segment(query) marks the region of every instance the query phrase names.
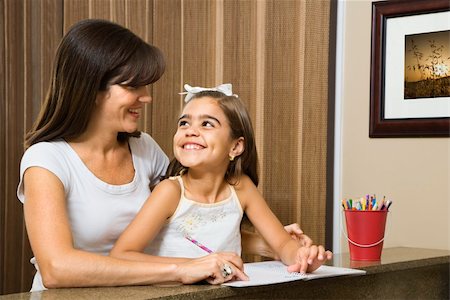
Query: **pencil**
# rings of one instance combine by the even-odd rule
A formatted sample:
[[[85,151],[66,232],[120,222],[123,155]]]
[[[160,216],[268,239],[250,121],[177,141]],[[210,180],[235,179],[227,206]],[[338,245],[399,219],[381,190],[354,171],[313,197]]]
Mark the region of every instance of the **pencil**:
[[[208,253],[211,253],[214,252],[207,247],[191,237],[190,235],[186,234],[185,233],[185,238],[191,242],[195,245],[197,246]]]

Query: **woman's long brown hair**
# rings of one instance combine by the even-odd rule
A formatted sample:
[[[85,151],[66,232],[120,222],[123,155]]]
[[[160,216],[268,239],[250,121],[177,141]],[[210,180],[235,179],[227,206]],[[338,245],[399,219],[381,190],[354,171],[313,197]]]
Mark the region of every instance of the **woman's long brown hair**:
[[[89,122],[95,103],[97,93],[106,90],[111,85],[118,83],[136,87],[153,83],[161,77],[165,69],[165,63],[163,55],[159,49],[145,42],[129,30],[117,24],[105,20],[87,19],[74,24],[63,38],[59,45],[54,62],[49,89],[37,119],[28,133],[25,140],[26,147],[42,141],[50,141],[62,138],[69,139],[77,137],[85,131]],[[128,136],[139,136],[141,132],[129,133],[118,133],[118,140],[122,142],[128,140]]]

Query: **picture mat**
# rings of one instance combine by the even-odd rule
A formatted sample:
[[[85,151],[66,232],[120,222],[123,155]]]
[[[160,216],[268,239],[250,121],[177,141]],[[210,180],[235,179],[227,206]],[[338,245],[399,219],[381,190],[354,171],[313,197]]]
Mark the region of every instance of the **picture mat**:
[[[392,18],[388,18],[386,22],[385,57],[385,103],[384,119],[391,119],[420,118],[429,118],[450,117],[450,97],[425,98],[404,100],[404,75],[405,35],[417,34],[440,31],[450,30],[450,12],[440,12],[420,15]],[[450,45],[444,45],[448,48]]]

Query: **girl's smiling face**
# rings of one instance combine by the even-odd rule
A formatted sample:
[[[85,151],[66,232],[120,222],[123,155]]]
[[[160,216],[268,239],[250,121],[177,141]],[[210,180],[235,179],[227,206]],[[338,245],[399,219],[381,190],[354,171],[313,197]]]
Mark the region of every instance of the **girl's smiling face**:
[[[231,130],[229,125],[229,121],[215,99],[208,96],[192,99],[185,107],[178,121],[178,128],[173,140],[174,154],[177,160],[184,166],[189,168],[204,167],[206,171],[217,170],[225,171],[229,163],[229,156],[232,154],[238,140],[233,140],[230,134]]]

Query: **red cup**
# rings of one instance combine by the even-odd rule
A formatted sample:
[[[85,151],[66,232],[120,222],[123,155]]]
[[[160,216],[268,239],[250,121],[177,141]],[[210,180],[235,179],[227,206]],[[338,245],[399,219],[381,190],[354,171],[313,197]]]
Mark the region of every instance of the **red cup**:
[[[386,220],[388,211],[387,210],[371,211],[345,210],[346,223],[347,229],[347,238],[349,243],[350,259],[353,260],[376,261],[381,259],[385,229]]]

